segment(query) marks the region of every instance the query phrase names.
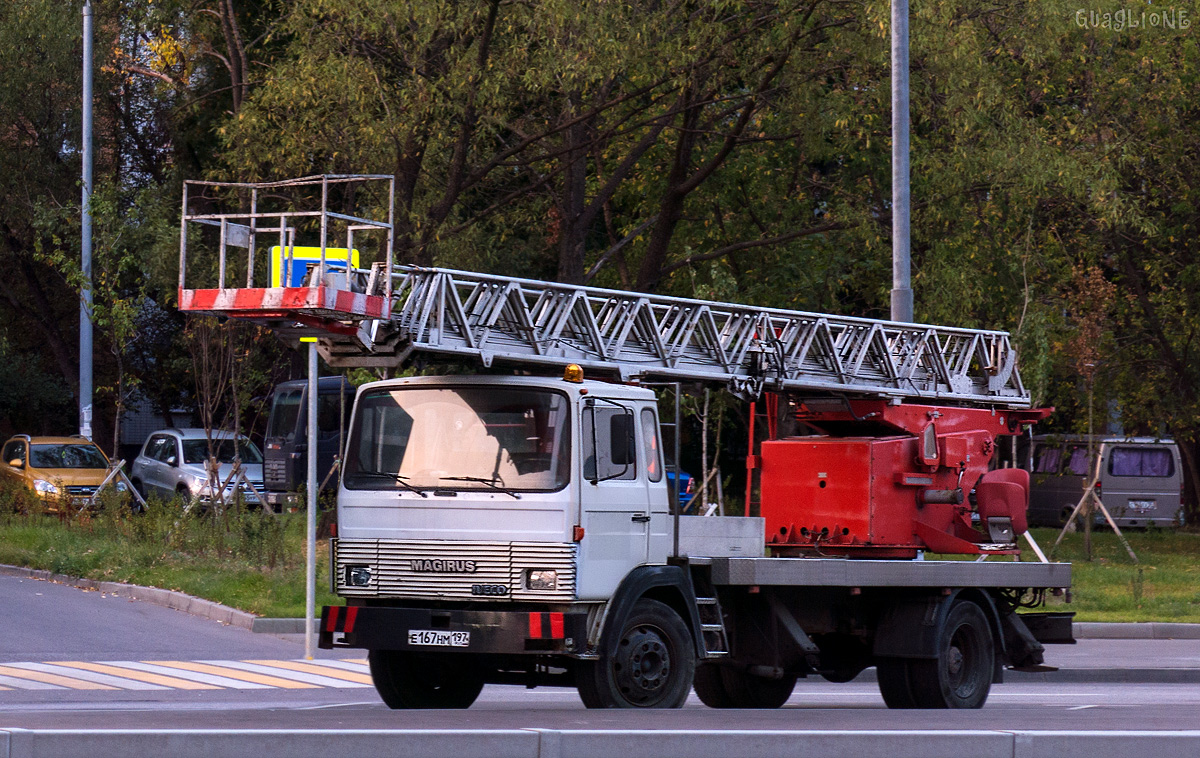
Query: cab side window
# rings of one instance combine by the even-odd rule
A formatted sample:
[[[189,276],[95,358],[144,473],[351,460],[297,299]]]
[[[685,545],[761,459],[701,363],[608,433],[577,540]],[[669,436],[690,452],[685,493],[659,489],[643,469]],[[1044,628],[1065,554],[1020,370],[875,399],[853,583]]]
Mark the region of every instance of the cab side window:
[[[636,455],[628,455],[634,451],[632,422],[633,416],[626,407],[611,405],[598,405],[583,409],[582,425],[583,475],[586,480],[633,480],[637,478]],[[623,430],[616,433],[626,435],[628,439],[613,438],[614,430]]]
[[[643,457],[649,481],[654,482],[661,481],[663,474],[663,467],[656,420],[654,412],[648,408],[641,410],[641,433],[643,452]]]
[[[18,459],[21,463],[25,463],[25,450],[24,443],[20,441],[13,441],[6,444],[0,456],[3,460],[3,464],[7,464]]]

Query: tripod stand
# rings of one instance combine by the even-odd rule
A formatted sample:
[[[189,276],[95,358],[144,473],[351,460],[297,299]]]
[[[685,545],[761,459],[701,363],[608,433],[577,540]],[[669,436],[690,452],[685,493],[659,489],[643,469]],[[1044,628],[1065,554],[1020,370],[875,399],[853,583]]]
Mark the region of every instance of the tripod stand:
[[[1139,563],[1139,560],[1095,490],[1100,474],[1101,457],[1098,453],[1093,455],[1092,475],[1081,498],[1067,519],[1051,551],[1052,556],[1059,546],[1073,521],[1082,511],[1084,515],[1084,527],[1088,534],[1088,559],[1091,560],[1090,539],[1090,531],[1093,519],[1093,507],[1097,507],[1117,536],[1135,564]]]

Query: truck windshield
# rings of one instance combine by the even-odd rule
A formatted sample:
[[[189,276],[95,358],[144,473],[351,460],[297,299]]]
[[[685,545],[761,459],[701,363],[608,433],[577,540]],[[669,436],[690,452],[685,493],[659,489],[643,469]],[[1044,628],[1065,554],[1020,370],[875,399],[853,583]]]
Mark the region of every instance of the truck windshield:
[[[31,465],[36,468],[57,469],[108,469],[108,462],[98,448],[90,444],[33,444],[31,448]]]
[[[358,403],[347,454],[344,483],[348,489],[438,489],[494,491],[492,484],[514,491],[555,491],[569,482],[570,430],[567,398],[550,390],[491,387],[381,389],[364,393]]]
[[[232,463],[235,455],[240,458],[242,463],[251,464],[262,464],[262,456],[258,449],[250,440],[243,438],[237,443],[236,452],[232,439],[219,439],[213,440],[213,452],[219,463]],[[184,440],[183,445],[184,462],[190,464],[202,463],[207,459],[209,452],[209,443],[203,439],[198,440]]]
[[[270,414],[266,435],[269,439],[282,437],[290,439],[295,433],[300,410],[302,395],[302,390],[294,389],[276,393]]]

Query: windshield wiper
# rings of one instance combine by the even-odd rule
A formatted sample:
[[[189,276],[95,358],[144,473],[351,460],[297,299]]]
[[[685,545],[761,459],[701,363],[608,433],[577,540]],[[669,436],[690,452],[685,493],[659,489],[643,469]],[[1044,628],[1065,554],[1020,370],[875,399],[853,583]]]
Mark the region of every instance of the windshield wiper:
[[[440,477],[441,480],[460,481],[475,482],[483,484],[503,493],[509,495],[515,499],[521,499],[519,494],[501,484],[497,484],[495,479],[486,479],[481,477],[461,476],[455,476],[453,477]]]
[[[363,470],[357,472],[358,474],[391,478],[404,488],[419,495],[423,498],[427,498],[428,494],[422,490],[408,483],[407,477],[397,473],[391,473],[379,471]]]

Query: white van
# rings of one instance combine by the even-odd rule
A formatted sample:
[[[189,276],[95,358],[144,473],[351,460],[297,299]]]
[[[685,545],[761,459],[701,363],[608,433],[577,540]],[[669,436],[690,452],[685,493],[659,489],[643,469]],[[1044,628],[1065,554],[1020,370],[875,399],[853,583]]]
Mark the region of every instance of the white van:
[[[1174,526],[1182,523],[1182,490],[1183,478],[1180,454],[1173,440],[1141,437],[1131,438],[1093,436],[1092,442],[1100,457],[1100,474],[1097,489],[1102,501],[1119,527]],[[1089,457],[1089,438],[1085,435],[1035,435],[1027,462],[1032,477],[1028,518],[1031,525],[1062,526],[1080,499],[1092,473]],[[1104,523],[1103,514],[1097,513],[1096,523]]]

